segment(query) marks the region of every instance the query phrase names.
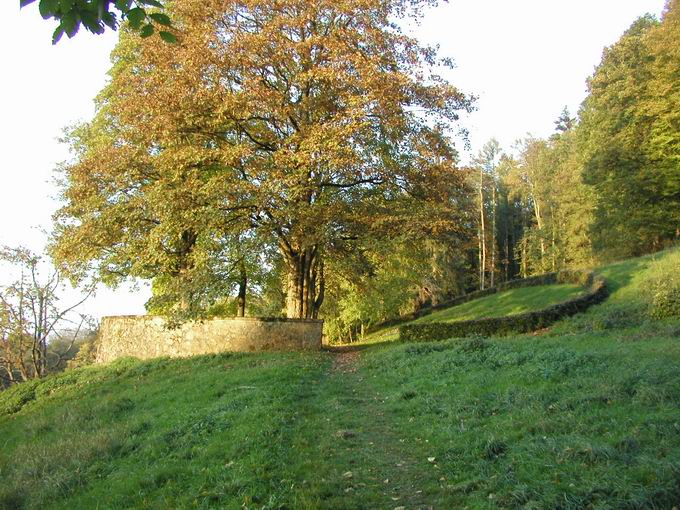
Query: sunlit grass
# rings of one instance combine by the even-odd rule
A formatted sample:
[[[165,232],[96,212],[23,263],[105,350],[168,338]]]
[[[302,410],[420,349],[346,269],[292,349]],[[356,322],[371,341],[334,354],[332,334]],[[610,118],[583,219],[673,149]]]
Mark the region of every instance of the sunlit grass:
[[[527,312],[547,307],[571,299],[585,290],[577,285],[562,284],[512,289],[423,316],[412,323],[452,322],[490,317],[499,317]]]
[[[677,409],[680,405],[680,320],[655,321],[645,318],[647,281],[669,266],[656,263],[680,260],[680,251],[610,265],[601,269],[612,289],[611,299],[536,336],[382,344],[354,353],[276,353],[230,354],[173,360],[121,360],[107,366],[88,367],[0,393],[0,509],[258,508],[332,509],[415,508],[633,508],[672,508],[680,499],[680,428]]]
[[[452,322],[490,317],[499,317],[541,309],[570,299],[580,294],[584,289],[576,285],[560,284],[512,289],[475,300],[429,314],[410,323]],[[368,335],[358,343],[365,344],[371,344],[398,340],[398,326],[378,330]]]

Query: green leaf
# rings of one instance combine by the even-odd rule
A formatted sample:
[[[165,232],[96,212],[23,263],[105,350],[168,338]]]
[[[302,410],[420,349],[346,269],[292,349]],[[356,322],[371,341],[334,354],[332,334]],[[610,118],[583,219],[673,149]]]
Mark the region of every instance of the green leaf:
[[[20,0],[20,8],[22,8],[34,2],[36,0]]]
[[[60,0],[58,1],[60,10],[62,13],[66,13],[72,10],[74,6],[75,2],[75,0]]]
[[[100,34],[104,32],[104,27],[98,16],[94,12],[88,11],[82,11],[81,16],[82,22],[86,29],[95,34]]]
[[[104,12],[102,16],[102,21],[113,30],[116,30],[118,25],[117,21],[116,16],[114,13],[110,12]]]
[[[152,24],[147,24],[140,30],[140,35],[142,38],[146,38],[151,36],[154,32],[154,28]]]
[[[115,0],[114,3],[115,7],[123,13],[126,14],[130,9],[132,2],[132,0]]]
[[[161,25],[167,26],[171,26],[171,22],[170,18],[166,15],[161,13],[151,13],[150,16],[152,20]]]
[[[57,26],[57,27],[53,33],[52,40],[52,44],[57,44],[63,35],[64,34],[64,30],[61,24]]]
[[[142,4],[156,7],[161,8],[163,8],[163,4],[160,2],[156,0],[140,0]]]
[[[173,34],[169,32],[165,31],[160,31],[159,35],[165,42],[173,44],[177,42],[177,37]]]
[[[39,5],[39,11],[42,17],[46,19],[53,17],[57,13],[58,5],[58,0],[40,0]]]
[[[70,38],[74,37],[78,31],[80,26],[80,21],[78,16],[72,11],[62,16],[61,21],[61,25],[64,31],[68,36]]]
[[[142,8],[137,7],[128,11],[126,16],[129,24],[134,29],[139,29],[146,18],[146,11]]]

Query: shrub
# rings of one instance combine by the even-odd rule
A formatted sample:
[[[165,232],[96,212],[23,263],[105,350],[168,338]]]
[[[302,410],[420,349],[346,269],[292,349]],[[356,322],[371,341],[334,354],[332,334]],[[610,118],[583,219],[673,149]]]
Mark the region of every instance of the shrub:
[[[463,342],[460,347],[461,351],[469,353],[470,352],[474,352],[483,351],[490,347],[491,344],[481,336],[475,335]]]
[[[67,362],[67,368],[71,369],[90,365],[95,363],[97,348],[96,337],[95,337],[82,342],[74,358]]]
[[[646,297],[648,302],[648,315],[655,319],[664,319],[680,317],[680,273],[678,269],[680,266],[680,250],[673,250],[667,256],[654,260],[650,266],[649,273],[653,276],[645,282],[648,289]]]
[[[36,387],[40,381],[34,380],[14,385],[0,395],[0,416],[5,415],[13,414],[19,411],[22,407],[36,398]]]
[[[680,281],[675,278],[661,281],[656,284],[652,292],[651,309],[650,314],[653,318],[662,319],[680,317]]]

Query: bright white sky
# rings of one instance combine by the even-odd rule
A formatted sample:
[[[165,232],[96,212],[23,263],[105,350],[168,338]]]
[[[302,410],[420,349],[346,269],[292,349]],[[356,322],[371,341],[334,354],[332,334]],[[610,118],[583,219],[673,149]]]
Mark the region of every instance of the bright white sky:
[[[585,96],[585,81],[599,62],[604,47],[615,42],[636,18],[648,12],[659,16],[665,0],[452,0],[430,11],[416,33],[424,42],[440,45],[442,55],[453,57],[458,65],[450,78],[455,85],[478,96],[477,111],[462,122],[470,130],[471,152],[461,150],[464,161],[490,138],[495,136],[505,149],[510,149],[514,141],[528,133],[544,138],[553,132],[555,120],[565,105],[574,113]],[[93,115],[93,99],[105,84],[110,52],[117,41],[114,33],[96,37],[84,32],[69,41],[64,37],[55,48],[51,44],[52,23],[41,20],[35,4],[19,12],[18,0],[5,0],[0,3],[0,45],[3,49],[3,78],[0,82],[0,172],[0,219],[0,244],[27,246],[38,252],[43,248],[53,212],[57,207],[57,190],[52,181],[54,167],[69,156],[58,140],[64,127]],[[102,289],[87,305],[85,310],[95,316],[143,313],[149,289],[135,291]]]

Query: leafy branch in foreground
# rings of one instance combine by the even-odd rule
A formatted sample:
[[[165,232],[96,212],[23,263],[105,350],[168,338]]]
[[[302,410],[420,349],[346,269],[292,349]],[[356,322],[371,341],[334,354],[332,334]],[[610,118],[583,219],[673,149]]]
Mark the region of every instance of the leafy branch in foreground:
[[[107,28],[116,31],[122,21],[126,21],[128,26],[142,37],[148,37],[152,35],[158,30],[159,36],[166,42],[173,43],[177,41],[176,36],[171,32],[172,22],[166,14],[157,11],[151,12],[149,8],[164,9],[163,3],[155,0],[39,0],[39,12],[44,19],[54,19],[59,23],[53,34],[52,41],[55,45],[65,33],[69,38],[74,37],[82,26],[91,33],[98,34],[104,33]],[[22,8],[37,0],[19,0]]]

